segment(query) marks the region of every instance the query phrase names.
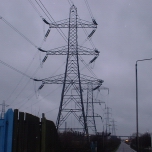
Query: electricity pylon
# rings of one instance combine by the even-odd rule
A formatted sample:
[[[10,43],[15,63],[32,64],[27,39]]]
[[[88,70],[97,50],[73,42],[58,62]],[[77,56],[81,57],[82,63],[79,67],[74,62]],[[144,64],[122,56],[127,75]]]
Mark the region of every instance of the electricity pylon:
[[[103,80],[95,79],[95,78],[80,74],[79,63],[79,55],[94,55],[94,58],[89,62],[92,62],[98,57],[99,53],[99,51],[95,49],[94,50],[83,47],[78,45],[78,40],[77,42],[78,36],[78,28],[93,28],[94,30],[90,33],[89,37],[91,37],[95,31],[96,27],[97,29],[97,24],[94,19],[93,22],[89,22],[79,19],[77,13],[77,9],[73,4],[70,9],[69,19],[66,19],[58,22],[50,23],[43,19],[44,22],[49,25],[49,29],[47,33],[46,34],[46,38],[48,35],[51,27],[52,28],[67,28],[69,29],[68,34],[68,45],[50,50],[46,51],[39,47],[39,51],[46,52],[46,55],[42,62],[43,64],[49,55],[67,55],[65,73],[52,77],[44,79],[39,80],[37,79],[33,79],[36,81],[42,81],[42,85],[38,88],[41,89],[44,85],[45,84],[63,84],[62,92],[61,95],[61,99],[56,124],[57,130],[62,129],[63,124],[71,114],[72,114],[80,125],[82,127],[77,127],[73,126],[72,129],[75,130],[83,130],[84,133],[88,134],[88,129],[87,124],[84,107],[83,100],[83,94],[82,86],[85,85],[85,86],[91,83],[99,87],[103,84]],[[72,90],[76,90],[73,93]],[[79,118],[82,116],[82,119]]]
[[[112,135],[116,136],[116,127],[115,122],[117,121],[114,121],[114,119],[110,122],[112,122]]]
[[[110,126],[111,128],[110,119],[111,119],[110,116],[111,115],[110,110],[112,108],[106,107],[106,114],[105,112],[106,115],[106,119],[105,117],[106,121],[106,133],[110,133]]]
[[[94,104],[97,103],[103,103],[100,101],[96,101],[94,98],[93,92],[100,87],[100,85],[96,85],[94,88],[94,84],[91,82],[89,82],[86,87],[83,87],[83,90],[86,90],[87,94],[87,98],[85,102],[85,100],[82,102],[86,104],[86,120],[88,128],[88,132],[89,134],[92,133],[97,134],[96,124],[95,121],[95,117],[100,117],[102,120],[102,117],[98,115],[95,115],[94,110]]]
[[[88,83],[87,88],[85,88],[87,91],[87,98],[86,102],[84,100],[84,103],[86,103],[86,118],[88,127],[89,134],[91,131],[95,134],[97,134],[97,130],[96,125],[95,118],[99,117],[102,121],[102,117],[98,114],[96,114],[94,109],[94,105],[97,104],[106,103],[100,100],[101,99],[97,99],[98,97],[95,98],[94,96],[94,92],[95,90],[99,91],[97,93],[97,97],[100,90],[108,90],[108,95],[109,93],[109,88],[104,87],[100,87],[99,85],[95,87],[94,86],[92,83]]]
[[[2,110],[1,114],[0,118],[1,116],[1,119],[3,119],[5,114],[5,107],[9,106],[5,104],[5,102],[4,100],[2,104],[0,104],[2,106]]]

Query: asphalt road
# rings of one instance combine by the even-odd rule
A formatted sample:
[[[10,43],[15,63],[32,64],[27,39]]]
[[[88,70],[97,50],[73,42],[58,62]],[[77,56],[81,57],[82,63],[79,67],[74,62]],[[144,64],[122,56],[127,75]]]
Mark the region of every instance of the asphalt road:
[[[115,152],[136,152],[136,151],[130,148],[130,146],[123,142],[122,141],[117,151]]]

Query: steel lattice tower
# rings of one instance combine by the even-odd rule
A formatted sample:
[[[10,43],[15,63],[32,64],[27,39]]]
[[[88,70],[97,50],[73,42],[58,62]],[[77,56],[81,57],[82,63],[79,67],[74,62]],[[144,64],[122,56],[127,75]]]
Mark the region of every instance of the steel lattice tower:
[[[111,127],[110,120],[111,119],[110,116],[111,115],[110,110],[112,108],[106,107],[106,114],[105,112],[106,116],[106,119],[105,117],[106,121],[106,133],[110,133],[110,125]]]
[[[115,122],[117,121],[114,121],[114,119],[110,122],[112,122],[112,135],[116,136],[116,127]]]
[[[80,77],[79,63],[78,56],[78,51],[77,32],[77,10],[75,6],[74,5],[70,8],[69,25],[75,25],[72,27],[73,26],[69,26],[68,43],[68,51],[66,65],[64,80],[62,92],[61,96],[61,100],[60,104],[59,111],[56,124],[58,129],[63,122],[64,122],[66,117],[70,114],[73,113],[78,120],[79,118],[77,117],[82,114],[84,121],[82,125],[86,131],[86,133],[88,133],[87,129],[87,125],[85,116],[84,109],[83,101],[81,84]],[[65,105],[72,101],[74,101],[77,106],[77,110],[76,108],[67,109]],[[71,95],[71,89],[75,89],[78,90],[77,94],[73,95]],[[79,83],[77,84],[73,83],[73,80],[78,80]],[[67,80],[71,80],[71,84],[67,83]],[[80,104],[77,102],[81,101],[81,103]],[[63,113],[67,113],[65,115],[65,117]],[[70,52],[75,52],[73,53],[68,53]],[[81,114],[78,114],[79,113]]]
[[[65,73],[63,74],[52,77],[39,80],[37,79],[33,79],[36,81],[42,81],[42,85],[38,88],[41,89],[44,85],[45,84],[63,84],[62,92],[61,95],[61,99],[56,124],[57,129],[63,129],[63,123],[66,122],[67,118],[71,115],[73,115],[81,127],[77,128],[72,127],[73,130],[78,130],[78,131],[82,130],[84,133],[88,134],[88,129],[83,100],[83,93],[82,95],[83,89],[82,91],[83,86],[88,86],[88,84],[93,84],[91,85],[95,87],[99,87],[103,84],[103,80],[95,79],[95,78],[80,74],[79,63],[79,55],[94,55],[92,62],[98,57],[99,53],[99,51],[95,49],[91,49],[84,47],[78,45],[78,28],[93,28],[93,29],[97,28],[97,24],[94,20],[93,23],[82,20],[78,18],[77,11],[77,9],[73,4],[70,9],[70,13],[69,18],[64,20],[52,23],[48,23],[44,18],[43,21],[47,24],[49,24],[49,28],[67,28],[69,29],[68,34],[68,45],[66,46],[61,47],[46,51],[40,48],[39,47],[39,51],[46,52],[46,55],[42,62],[46,62],[45,61],[49,54],[50,55],[67,55]],[[94,29],[90,35],[91,36],[95,31]],[[90,92],[93,91],[91,88]]]
[[[0,104],[2,106],[1,119],[4,119],[5,113],[5,107],[9,106],[5,104],[5,101],[2,102],[4,103]]]
[[[87,90],[87,99],[86,112],[86,116],[88,128],[89,129],[90,128],[96,135],[97,131],[95,122],[94,109],[94,105],[93,92],[93,88],[94,90],[92,83],[88,83]]]

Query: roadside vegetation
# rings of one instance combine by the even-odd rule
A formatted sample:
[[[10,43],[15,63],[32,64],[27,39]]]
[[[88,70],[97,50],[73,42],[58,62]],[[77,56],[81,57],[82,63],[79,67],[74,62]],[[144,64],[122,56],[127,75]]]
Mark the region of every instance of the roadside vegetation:
[[[139,136],[139,152],[151,152],[151,148],[150,150],[151,144],[151,139],[150,134],[146,132],[147,133],[141,134]],[[136,138],[136,134],[133,134],[135,137],[130,139],[128,142],[129,143],[131,148],[135,150],[137,150],[136,141],[137,138]]]
[[[103,133],[102,134],[94,135],[89,136],[88,138],[83,134],[79,132],[75,132],[69,131],[67,132],[59,133],[60,142],[61,144],[62,152],[96,152],[93,150],[97,150],[97,152],[114,152],[119,146],[121,142],[120,139],[115,136],[110,136],[110,134],[107,134],[107,135]]]

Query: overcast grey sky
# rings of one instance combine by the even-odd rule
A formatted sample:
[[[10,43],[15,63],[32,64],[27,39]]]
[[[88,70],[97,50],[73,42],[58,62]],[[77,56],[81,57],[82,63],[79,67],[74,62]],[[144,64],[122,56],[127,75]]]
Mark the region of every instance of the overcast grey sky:
[[[98,78],[104,80],[104,86],[111,90],[108,96],[103,90],[103,95],[101,97],[112,110],[111,113],[116,122],[117,128],[117,135],[129,135],[135,132],[136,123],[135,120],[135,63],[137,59],[152,58],[152,0],[88,0],[92,13],[98,24],[98,28],[92,38],[92,40],[96,48],[100,51],[100,55],[95,63],[93,71]],[[56,121],[57,116],[61,90],[61,86],[53,85],[47,85],[39,92],[39,96],[38,98],[35,92],[41,83],[35,83],[27,77],[24,77],[20,74],[1,64],[0,65],[0,91],[0,101],[5,100],[8,105],[12,108],[18,108],[22,111],[29,112],[36,115],[46,111],[46,118]],[[37,49],[28,42],[13,30],[1,19],[0,22],[0,59],[6,63],[25,73],[31,77],[44,78],[58,74],[63,73],[65,66],[65,57],[61,56],[62,57],[49,56],[45,64],[40,69],[40,61],[46,55],[38,52]],[[49,27],[44,24],[41,18],[28,1],[4,0],[0,5],[0,16],[1,16],[33,42],[36,46],[40,47],[45,33]],[[152,117],[151,119],[152,111],[152,79],[152,60],[138,63],[139,97],[139,132],[143,133],[147,131],[152,132]],[[68,0],[44,0],[43,3],[56,22],[69,17],[69,10],[70,6]],[[52,49],[60,46],[67,45],[56,29],[52,29],[48,38],[41,47],[45,49]],[[91,17],[87,8],[84,0],[73,0],[74,3],[78,10],[79,17],[84,20],[91,21]],[[97,114],[103,115],[104,104],[100,106],[96,104],[95,108]],[[82,31],[79,31],[79,44],[82,44],[86,38]],[[34,0],[33,1],[34,5],[39,11],[42,17],[47,18]],[[102,124],[97,120],[98,131],[102,131]],[[92,48],[89,42],[85,42],[84,46]],[[87,64],[91,58],[83,58]],[[86,70],[82,70],[86,74],[90,74]],[[67,35],[67,30],[62,31]]]

